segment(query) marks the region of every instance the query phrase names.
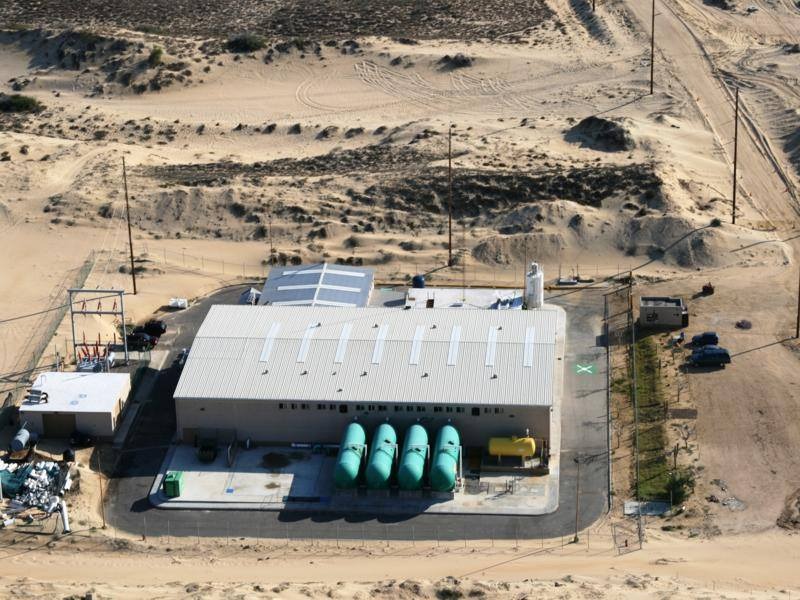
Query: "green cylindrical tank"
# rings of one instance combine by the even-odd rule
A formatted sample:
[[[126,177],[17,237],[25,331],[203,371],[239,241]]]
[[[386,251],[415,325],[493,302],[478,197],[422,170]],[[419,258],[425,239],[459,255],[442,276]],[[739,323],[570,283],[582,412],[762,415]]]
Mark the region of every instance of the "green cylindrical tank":
[[[458,467],[460,439],[457,431],[452,425],[444,425],[438,432],[432,455],[432,461],[430,473],[430,483],[433,490],[443,492],[452,491],[455,486]]]
[[[336,488],[352,488],[356,486],[361,464],[365,450],[366,435],[363,427],[358,423],[353,422],[349,424],[345,431],[340,445],[334,472],[334,483]]]
[[[428,450],[428,436],[425,428],[418,424],[413,424],[407,429],[402,449],[398,471],[398,482],[401,490],[418,490],[422,488],[423,478]]]
[[[383,423],[377,429],[372,440],[366,472],[366,480],[368,489],[388,489],[396,450],[397,435],[393,427],[387,423]]]

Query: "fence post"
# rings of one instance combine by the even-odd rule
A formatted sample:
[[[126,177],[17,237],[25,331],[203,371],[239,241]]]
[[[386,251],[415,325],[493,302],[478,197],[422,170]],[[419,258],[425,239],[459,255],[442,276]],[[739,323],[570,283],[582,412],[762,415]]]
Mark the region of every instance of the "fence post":
[[[143,541],[147,541],[147,536],[146,521],[146,517],[147,516],[143,515]]]

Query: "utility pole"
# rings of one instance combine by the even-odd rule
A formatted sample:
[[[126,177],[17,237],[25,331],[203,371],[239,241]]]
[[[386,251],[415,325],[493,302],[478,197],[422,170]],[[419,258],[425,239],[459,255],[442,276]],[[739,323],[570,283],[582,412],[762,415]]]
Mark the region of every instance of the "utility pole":
[[[596,12],[595,11],[596,0],[592,0],[592,12]]]
[[[654,91],[654,39],[655,17],[655,0],[652,0],[651,27],[651,49],[650,72],[650,95],[653,95]]]
[[[739,95],[739,87],[737,86],[735,90],[735,106],[734,133],[733,178],[732,203],[732,224],[736,224],[736,209],[737,187],[737,175],[738,141],[738,131]]]
[[[575,532],[573,540],[572,539],[573,543],[577,543],[579,540],[578,532],[579,530],[579,517],[580,495],[580,476],[581,456],[579,455],[574,459],[577,465],[576,495],[575,523]]]
[[[122,159],[124,188],[125,194],[126,214],[128,234],[129,241],[130,263],[133,288],[133,295],[137,294],[133,249],[132,244],[132,238],[130,216],[129,202],[125,159],[123,155]]]
[[[800,338],[800,283],[799,281],[798,288],[798,303],[797,312],[796,329],[795,338]]]
[[[272,218],[272,200],[269,204],[268,225],[268,233],[270,250],[270,254],[269,263],[272,267],[275,263],[275,253],[273,237]]]
[[[452,175],[452,136],[453,124],[451,123],[448,130],[448,266],[453,266],[452,245],[452,206],[453,198]]]

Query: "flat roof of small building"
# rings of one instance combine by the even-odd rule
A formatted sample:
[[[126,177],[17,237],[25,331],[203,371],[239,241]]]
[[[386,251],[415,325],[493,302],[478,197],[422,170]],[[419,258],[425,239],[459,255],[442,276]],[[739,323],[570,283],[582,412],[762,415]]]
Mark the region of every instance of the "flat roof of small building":
[[[640,306],[675,306],[679,307],[683,306],[683,301],[681,298],[665,297],[640,297]]]
[[[306,305],[317,306],[362,307],[367,305],[373,285],[373,273],[372,269],[324,263],[281,267],[273,267],[263,288],[258,303],[262,305]]]
[[[39,375],[31,387],[32,392],[20,406],[20,412],[106,413],[113,410],[120,395],[127,392],[130,387],[130,375],[126,373],[45,372]],[[46,394],[46,403],[42,397],[42,393]]]
[[[213,305],[198,332],[174,394],[176,398],[338,402],[370,402],[550,406],[552,401],[556,338],[564,333],[564,312],[554,306],[536,310],[479,310],[376,308],[338,308],[298,306],[251,306]]]
[[[409,288],[406,295],[406,305],[415,308],[427,308],[429,303],[432,303],[434,308],[451,308],[500,310],[515,309],[521,310],[523,303],[523,290],[515,289],[439,287],[426,287],[424,288]]]

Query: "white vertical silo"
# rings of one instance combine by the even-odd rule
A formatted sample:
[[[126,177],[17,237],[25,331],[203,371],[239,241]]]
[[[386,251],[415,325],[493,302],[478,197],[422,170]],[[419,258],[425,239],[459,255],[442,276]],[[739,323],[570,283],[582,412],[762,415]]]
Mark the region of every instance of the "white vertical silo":
[[[544,278],[542,269],[536,262],[532,262],[529,270],[526,275],[525,286],[525,302],[528,309],[537,309],[542,307],[544,303]]]

